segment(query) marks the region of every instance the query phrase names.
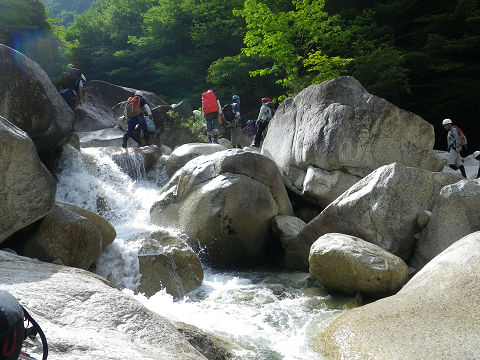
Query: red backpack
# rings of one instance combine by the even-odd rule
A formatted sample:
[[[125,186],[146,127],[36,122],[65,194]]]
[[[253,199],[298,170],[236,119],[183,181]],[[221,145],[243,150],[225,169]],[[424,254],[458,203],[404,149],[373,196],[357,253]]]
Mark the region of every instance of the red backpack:
[[[209,91],[203,93],[202,96],[202,109],[204,114],[207,114],[216,112],[220,109],[218,109],[217,99],[215,93],[211,90],[207,90]]]
[[[137,95],[133,97],[129,97],[127,100],[125,107],[125,112],[127,119],[129,119],[139,115],[141,112],[140,99]]]
[[[462,146],[466,146],[467,142],[466,136],[465,135],[463,131],[464,130],[462,130],[457,126],[455,126],[459,134],[460,140]]]

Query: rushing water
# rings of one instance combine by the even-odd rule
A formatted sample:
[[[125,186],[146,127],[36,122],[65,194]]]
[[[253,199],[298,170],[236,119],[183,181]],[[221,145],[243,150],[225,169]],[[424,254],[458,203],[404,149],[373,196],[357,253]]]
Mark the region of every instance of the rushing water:
[[[58,177],[57,200],[73,204],[97,212],[113,224],[118,234],[115,242],[106,248],[97,263],[97,273],[112,281],[143,303],[152,310],[168,318],[191,324],[224,338],[230,343],[239,359],[322,359],[315,349],[315,336],[337,315],[350,305],[351,299],[326,295],[321,289],[312,287],[307,273],[278,271],[273,269],[258,269],[240,272],[221,272],[206,268],[204,281],[200,287],[179,300],[175,300],[163,290],[149,298],[135,292],[140,279],[137,253],[139,246],[138,234],[158,230],[157,226],[150,224],[149,209],[159,196],[159,189],[167,180],[161,168],[155,170],[154,181],[147,181],[142,163],[133,154],[129,165],[134,167],[135,180],[126,174],[102,148],[85,148],[80,152],[69,146],[65,148]]]

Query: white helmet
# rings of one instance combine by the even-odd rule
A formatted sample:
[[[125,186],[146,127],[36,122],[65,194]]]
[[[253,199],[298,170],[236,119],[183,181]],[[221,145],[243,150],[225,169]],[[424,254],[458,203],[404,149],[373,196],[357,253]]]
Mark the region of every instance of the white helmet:
[[[442,125],[451,124],[452,124],[452,120],[450,119],[445,119],[442,121]]]
[[[480,160],[480,151],[475,151],[473,154],[473,158],[479,160]]]
[[[135,93],[135,97],[136,96],[142,97],[143,95],[144,94],[140,91],[138,89]]]

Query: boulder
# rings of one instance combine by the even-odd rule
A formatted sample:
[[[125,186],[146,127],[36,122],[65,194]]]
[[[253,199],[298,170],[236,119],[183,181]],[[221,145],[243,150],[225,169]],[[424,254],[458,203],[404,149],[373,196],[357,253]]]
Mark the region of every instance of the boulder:
[[[142,244],[138,252],[139,266],[139,271],[141,275],[138,291],[143,293],[149,297],[153,295],[162,289],[166,289],[166,292],[176,298],[181,297],[190,291],[200,286],[203,280],[203,271],[201,263],[198,257],[192,249],[184,241],[177,237],[161,231],[158,231],[151,234]]]
[[[231,351],[232,345],[224,340],[214,335],[206,333],[191,325],[179,322],[174,322],[179,332],[200,352],[209,360],[224,360],[235,359],[235,354]]]
[[[101,216],[89,210],[76,206],[70,204],[57,202],[57,205],[64,209],[84,217],[90,221],[97,229],[100,233],[101,237],[102,250],[103,249],[114,241],[116,237],[116,231],[112,224],[111,224],[105,219]]]
[[[335,233],[322,235],[312,246],[309,255],[309,270],[313,277],[325,286],[345,293],[354,294],[360,292],[369,296],[378,297],[388,296],[399,290],[408,281],[408,267],[402,259],[385,251],[380,247],[353,236]]]
[[[107,244],[110,240],[112,235],[106,228],[103,221],[99,221],[97,217],[93,220],[89,220],[93,217],[90,213],[85,217],[87,210],[82,211],[71,205],[57,203],[53,211],[48,215],[39,221],[35,229],[29,234],[21,245],[19,252],[22,255],[48,262],[59,262],[64,265],[85,269],[89,269],[92,264],[100,257],[103,246],[103,235]]]
[[[0,44],[0,93],[0,116],[2,116],[27,133],[40,153],[48,152],[67,143],[72,132],[73,124],[73,113],[56,89],[45,72],[39,65],[22,54],[4,45]]]
[[[409,258],[415,245],[415,235],[419,230],[417,223],[418,214],[423,211],[432,209],[443,186],[459,181],[459,176],[452,174],[431,172],[417,168],[407,167],[399,163],[395,163],[383,166],[361,180],[350,188],[327,207],[300,232],[297,242],[304,247],[306,262],[310,247],[316,239],[325,234],[335,232],[355,236],[381,247],[387,251],[400,257],[405,260]]]
[[[292,209],[279,170],[273,161],[261,155],[237,149],[231,149],[195,158],[182,167],[162,189],[160,200],[153,205],[150,211],[152,222],[161,226],[178,228],[188,236],[188,243],[197,251],[201,249],[203,258],[212,266],[245,265],[249,263],[258,263],[263,257],[269,234],[271,221],[277,214],[292,215]]]
[[[432,171],[440,171],[443,167],[443,163],[432,151],[434,143],[434,127],[412,112],[402,110],[385,100],[369,94],[354,77],[340,77],[305,89],[294,98],[286,99],[279,107],[274,117],[270,122],[268,131],[262,147],[262,152],[273,159],[284,174],[287,187],[298,194],[304,193],[321,204],[328,203],[331,198],[326,190],[313,194],[311,189],[315,187],[306,177],[310,166],[317,171],[326,171],[330,173],[327,180],[328,188],[334,188],[336,193],[341,193],[349,188],[356,177],[363,177],[379,167],[395,162]],[[342,184],[347,175],[349,180]],[[316,185],[322,187],[326,185]]]
[[[0,116],[0,171],[1,175],[0,180],[0,243],[12,234],[42,218],[51,212],[55,206],[56,186],[55,180],[41,162],[37,154],[35,146],[27,134],[4,118]]]
[[[272,223],[272,229],[278,238],[283,250],[283,258],[281,262],[286,269],[295,270],[303,270],[303,254],[298,254],[294,243],[299,233],[306,225],[304,221],[296,217],[287,215],[278,215],[273,218]]]
[[[395,295],[346,312],[335,319],[318,339],[318,347],[323,348],[322,355],[329,359],[357,359],[390,360],[420,359],[425,360],[452,359],[478,359],[480,355],[480,309],[478,305],[480,298],[480,231],[467,236],[456,242],[436,257],[419,272]]]
[[[84,90],[84,105],[76,108],[75,113],[75,131],[80,132],[85,132],[98,130],[107,128],[111,128],[115,126],[119,111],[123,113],[124,106],[118,106],[119,103],[126,101],[129,97],[134,95],[136,89],[120,86],[97,80],[87,81]],[[149,104],[151,109],[160,105],[169,105],[153,93],[142,90],[143,95]],[[115,111],[113,108],[120,109]]]
[[[117,289],[110,283],[97,275],[83,270],[41,262],[0,251],[0,281],[3,290],[7,290],[21,302],[40,325],[46,335],[49,347],[49,359],[69,359],[84,360],[99,359],[122,360],[168,359],[173,360],[198,360],[206,358],[192,346],[169,320],[148,309],[130,295]],[[27,339],[25,351],[37,359],[41,359],[41,347]]]
[[[224,146],[218,144],[206,143],[188,143],[180,146],[173,151],[168,158],[165,164],[165,171],[170,178],[175,172],[186,164],[190,160],[201,155],[209,155],[219,151],[222,151],[226,149]]]
[[[480,230],[480,181],[476,180],[462,180],[460,182],[446,186],[442,189],[432,212],[430,220],[422,232],[418,241],[410,263],[415,269],[420,269],[432,259],[456,241],[468,234]]]

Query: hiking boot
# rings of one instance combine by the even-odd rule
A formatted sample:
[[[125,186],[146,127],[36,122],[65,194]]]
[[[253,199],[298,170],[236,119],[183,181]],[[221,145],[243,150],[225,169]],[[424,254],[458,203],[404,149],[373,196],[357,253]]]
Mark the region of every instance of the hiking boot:
[[[218,139],[216,135],[215,135],[213,139],[213,143],[219,144],[218,143]]]
[[[127,148],[127,144],[123,143],[122,144],[122,148]]]

